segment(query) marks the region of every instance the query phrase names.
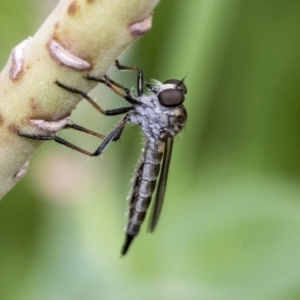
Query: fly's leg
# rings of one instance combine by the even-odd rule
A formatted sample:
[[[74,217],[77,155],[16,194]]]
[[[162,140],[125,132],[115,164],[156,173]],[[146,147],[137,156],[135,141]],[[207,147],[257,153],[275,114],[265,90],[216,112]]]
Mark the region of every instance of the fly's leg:
[[[102,83],[109,87],[114,93],[123,98],[128,102],[134,105],[139,105],[140,103],[139,101],[132,96],[129,89],[118,83],[109,78],[106,74],[102,77],[88,76],[84,77],[88,80],[90,80]],[[122,89],[125,93],[124,95],[119,89]]]
[[[50,135],[34,135],[18,132],[18,135],[22,137],[30,138],[31,139],[44,141],[48,140],[52,140],[58,143],[77,151],[89,156],[95,156],[94,153],[87,151],[55,135],[56,134]]]
[[[82,96],[84,98],[98,111],[102,114],[110,116],[115,115],[123,114],[131,110],[132,108],[131,106],[127,107],[123,107],[115,109],[109,110],[104,110],[85,92],[81,90],[68,86],[56,80],[55,83],[60,87],[72,93],[78,94]]]
[[[144,83],[143,76],[143,71],[137,67],[135,66],[129,66],[121,65],[117,59],[115,62],[116,67],[120,70],[125,70],[136,71],[138,72],[137,83],[137,90],[138,96],[142,96],[143,92],[143,87]]]
[[[48,140],[52,140],[58,143],[77,151],[89,156],[95,156],[94,153],[90,152],[78,147],[75,145],[59,137],[54,134],[50,135],[34,135],[18,132],[18,135],[22,137],[30,138],[31,139],[44,141]],[[103,135],[95,132],[78,125],[73,123],[74,124],[68,124],[63,128],[61,129],[72,129],[77,130],[103,139],[107,138]]]
[[[62,129],[68,129],[70,128],[90,134],[100,138],[104,139],[100,145],[95,152],[90,152],[78,147],[75,145],[59,137],[54,134],[48,135],[32,135],[19,132],[18,135],[20,136],[42,141],[51,140],[66,146],[72,149],[80,152],[89,156],[97,156],[101,154],[107,147],[112,141],[117,141],[120,137],[123,131],[124,127],[126,123],[125,117],[108,136],[104,136],[80,126],[75,124],[68,124]],[[133,106],[123,107],[109,110],[105,110],[94,101],[87,93],[83,91],[64,84],[57,80],[54,82],[60,87],[72,93],[79,94],[85,99],[98,111],[103,115],[112,116],[123,114],[128,112],[133,109]],[[131,95],[130,90],[114,81],[110,79],[106,75],[102,78],[101,78],[91,76],[87,76],[86,79],[95,81],[106,84],[110,89],[133,105],[137,105],[141,103]],[[138,92],[139,96],[142,92],[143,76],[142,71],[135,67],[127,67],[120,65],[118,61],[116,61],[116,66],[120,69],[134,70],[138,70],[139,74],[138,85]],[[126,93],[124,94],[121,92],[117,89],[121,89]]]
[[[73,124],[68,124],[63,128],[61,129],[72,129],[80,131],[94,136],[98,137],[102,139],[105,139],[105,136],[103,135],[90,130],[76,124],[72,123]]]
[[[111,89],[118,95],[122,97],[130,103],[133,104],[139,104],[139,103],[131,94],[129,89],[118,83],[109,78],[106,74],[103,78],[99,77],[89,76],[85,77],[89,80],[100,82],[106,85]],[[137,67],[135,66],[129,66],[121,65],[117,59],[115,62],[116,67],[120,70],[138,71],[137,84],[137,90],[138,96],[142,96],[143,92],[143,87],[144,83],[143,76],[143,71]],[[122,89],[125,93],[125,95],[120,92],[117,88]]]
[[[125,124],[122,120],[121,125],[118,126],[106,137],[103,135],[90,130],[76,124],[67,124],[63,129],[72,129],[80,131],[103,139],[103,141],[100,145],[95,152],[90,152],[83,149],[59,137],[54,134],[46,135],[34,135],[18,132],[19,136],[42,141],[52,140],[58,143],[77,151],[89,156],[97,156],[101,154],[104,150],[109,145],[111,141],[115,141],[119,139],[123,130]],[[123,107],[110,110],[104,110],[90,97],[85,92],[66,85],[56,80],[55,83],[60,87],[70,92],[81,95],[84,98],[95,108],[101,113],[105,115],[111,116],[123,114],[129,112],[132,108],[132,106],[127,107]]]
[[[103,135],[87,129],[83,127],[73,123],[74,124],[68,124],[62,129],[69,129],[69,128],[83,132],[100,138],[103,139],[104,139],[107,137]],[[120,130],[119,134],[117,136],[116,135],[112,141],[117,141],[120,137],[123,131],[124,127]]]
[[[105,140],[107,137],[101,134],[99,134],[93,131],[87,129],[78,125],[73,123],[74,124],[68,124],[62,129],[69,129],[69,128],[73,129],[89,134],[100,138]],[[114,135],[111,141],[117,141],[120,137],[123,131],[125,123],[123,124],[122,122],[123,126],[117,130],[117,134]],[[118,127],[119,126],[115,127],[118,128]]]
[[[103,77],[89,76],[89,75],[85,77],[86,79],[102,83],[108,86],[108,87],[112,87],[110,86],[113,85],[118,88],[124,91],[126,95],[131,96],[130,90],[121,84],[116,82],[108,77],[108,75],[104,75]],[[118,94],[123,97],[124,95],[122,94]]]
[[[81,131],[104,139],[100,145],[95,152],[90,152],[83,149],[59,137],[54,134],[50,135],[34,135],[18,132],[18,136],[29,138],[31,139],[44,141],[51,140],[84,154],[92,157],[100,155],[107,147],[111,142],[117,140],[120,136],[123,130],[126,123],[125,117],[113,130],[111,133],[106,136],[106,137],[102,135],[75,124],[70,124],[66,125],[63,129],[67,129],[69,128]]]
[[[126,123],[126,117],[122,119],[118,124],[106,137],[94,153],[94,156],[97,156],[104,152],[104,151],[111,142],[119,139],[123,131],[124,127]]]
[[[112,141],[114,141],[114,142],[119,140],[123,132],[125,126],[124,126],[119,130],[118,134],[115,135]]]

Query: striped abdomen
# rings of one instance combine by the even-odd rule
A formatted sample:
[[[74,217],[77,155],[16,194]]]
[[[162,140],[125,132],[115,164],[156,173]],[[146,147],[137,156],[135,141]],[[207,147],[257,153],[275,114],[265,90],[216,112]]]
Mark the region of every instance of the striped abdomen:
[[[143,155],[139,164],[136,171],[136,176],[134,182],[130,199],[128,222],[126,229],[126,233],[127,235],[125,243],[122,250],[122,255],[125,254],[130,244],[134,237],[138,234],[140,227],[144,220],[146,215],[147,210],[150,204],[153,193],[156,185],[156,181],[159,173],[162,156],[161,146],[160,142],[158,143],[154,143],[147,141]]]

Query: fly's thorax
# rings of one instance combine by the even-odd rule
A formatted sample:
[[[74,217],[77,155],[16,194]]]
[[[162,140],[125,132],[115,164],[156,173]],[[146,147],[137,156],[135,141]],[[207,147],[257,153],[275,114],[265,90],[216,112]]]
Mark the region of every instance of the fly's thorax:
[[[177,135],[184,127],[186,123],[187,117],[186,111],[183,105],[178,106],[180,107],[171,108],[164,110],[162,114],[161,115],[161,121],[163,120],[156,129],[157,136],[160,140],[164,140],[169,137],[173,137]],[[154,127],[157,127],[157,123],[155,123]]]
[[[140,125],[146,136],[148,140],[152,141],[164,139],[169,136],[175,136],[181,131],[185,124],[186,120],[186,111],[183,105],[176,107],[166,107],[160,104],[157,97],[151,96],[142,96],[140,105],[135,105],[133,110],[127,115],[127,120],[132,123]]]

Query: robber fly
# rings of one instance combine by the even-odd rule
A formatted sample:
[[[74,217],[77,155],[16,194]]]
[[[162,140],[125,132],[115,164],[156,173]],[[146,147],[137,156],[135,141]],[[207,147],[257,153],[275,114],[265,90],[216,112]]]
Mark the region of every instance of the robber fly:
[[[19,132],[20,136],[41,140],[53,140],[59,143],[90,156],[97,156],[101,154],[111,142],[119,139],[126,124],[131,123],[140,125],[146,137],[146,140],[140,161],[137,168],[129,201],[129,210],[125,241],[121,251],[122,256],[126,254],[133,240],[139,233],[140,227],[144,220],[148,209],[156,186],[156,194],[149,222],[149,231],[153,232],[157,224],[161,211],[164,199],[171,156],[174,138],[183,128],[187,120],[187,113],[183,104],[187,90],[183,80],[170,79],[162,83],[153,79],[152,84],[146,83],[151,95],[144,94],[143,71],[137,67],[120,65],[118,60],[114,63],[119,70],[132,70],[137,71],[138,75],[137,80],[137,95],[135,95],[127,88],[111,79],[106,75],[102,77],[87,76],[86,79],[102,83],[109,87],[112,91],[126,100],[130,105],[125,107],[109,110],[104,110],[89,97],[85,92],[66,85],[58,81],[55,82],[58,86],[70,92],[79,94],[97,109],[101,113],[109,116],[122,114],[126,114],[113,130],[105,137],[102,135],[89,130],[75,124],[67,124],[63,129],[70,128],[88,133],[104,139],[95,152],[89,152],[78,147],[58,137],[54,134],[48,135],[30,135]],[[158,184],[156,183],[159,176]]]

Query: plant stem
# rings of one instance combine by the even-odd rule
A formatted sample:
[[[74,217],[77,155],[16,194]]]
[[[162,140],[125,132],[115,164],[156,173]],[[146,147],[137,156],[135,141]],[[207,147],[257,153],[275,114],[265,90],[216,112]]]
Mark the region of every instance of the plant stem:
[[[119,55],[134,41],[145,34],[151,28],[152,12],[159,0],[61,0],[56,8],[33,37],[25,40],[13,49],[8,62],[0,75],[0,198],[11,189],[26,172],[28,160],[42,142],[18,136],[18,132],[34,135],[38,134],[53,135],[66,124],[68,117],[81,99],[79,95],[68,93],[54,84],[55,80],[88,92],[95,86],[95,82],[84,80],[83,75],[102,76]]]

